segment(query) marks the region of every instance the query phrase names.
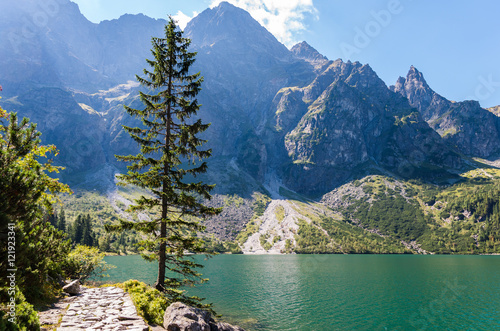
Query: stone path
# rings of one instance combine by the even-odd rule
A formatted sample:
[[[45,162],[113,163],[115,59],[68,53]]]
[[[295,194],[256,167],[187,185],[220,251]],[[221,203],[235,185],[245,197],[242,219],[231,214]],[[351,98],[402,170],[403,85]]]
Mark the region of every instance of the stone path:
[[[88,330],[125,330],[142,331],[149,330],[148,326],[140,316],[138,316],[137,311],[129,295],[119,288],[115,287],[91,288],[85,288],[81,287],[81,294],[74,298],[62,319],[61,325],[57,329],[57,331]]]

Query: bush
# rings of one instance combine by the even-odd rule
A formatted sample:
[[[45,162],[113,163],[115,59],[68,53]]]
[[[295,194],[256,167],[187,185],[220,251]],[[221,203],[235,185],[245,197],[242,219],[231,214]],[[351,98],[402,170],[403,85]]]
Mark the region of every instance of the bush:
[[[259,231],[260,225],[262,221],[258,219],[255,220],[253,220],[246,224],[245,229],[241,231],[238,235],[236,239],[240,244],[244,244],[250,236]]]
[[[8,302],[9,298],[6,289],[2,289],[2,303],[0,306],[0,330],[18,330],[25,331],[38,330],[40,327],[38,315],[31,304],[27,302],[25,297],[19,288],[16,285],[15,292],[15,323],[12,323],[8,320],[12,317],[8,313],[8,306],[3,302]]]
[[[384,196],[371,204],[363,202],[353,214],[354,218],[361,220],[362,224],[372,229],[377,229],[386,234],[393,236],[398,239],[411,240],[415,240],[423,234],[426,228],[426,216],[419,207],[419,205],[411,201],[407,201],[402,196],[398,195],[394,197]]]
[[[99,252],[98,248],[85,246],[81,245],[77,245],[68,255],[62,267],[62,270],[67,278],[74,279],[78,279],[83,282],[92,276],[97,277],[106,277],[104,273],[115,266],[109,265],[103,260],[105,255],[105,254]]]
[[[257,192],[253,195],[254,200],[253,205],[254,214],[258,217],[262,216],[264,213],[267,207],[272,200],[267,196],[261,193]]]
[[[166,308],[171,304],[164,295],[163,295],[157,290],[149,287],[144,283],[134,280],[128,280],[120,286],[129,293],[137,309],[139,315],[140,315],[149,323],[153,323],[159,325],[163,325],[163,319]]]
[[[228,242],[224,243],[224,247],[226,248],[226,251],[228,251],[233,254],[241,254],[243,253],[240,247],[236,241],[232,242]]]

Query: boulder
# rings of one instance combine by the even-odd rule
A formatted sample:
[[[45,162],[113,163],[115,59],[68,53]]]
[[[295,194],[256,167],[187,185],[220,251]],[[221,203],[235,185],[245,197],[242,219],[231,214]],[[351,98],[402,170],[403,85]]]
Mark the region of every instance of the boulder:
[[[166,309],[164,317],[164,327],[169,331],[211,331],[209,323],[210,319],[210,313],[197,308],[191,307],[179,302],[175,302]]]
[[[180,302],[175,302],[166,309],[164,317],[164,328],[169,331],[245,331],[242,328],[221,322],[215,322],[211,317],[209,312],[196,308],[188,306]]]
[[[63,291],[71,295],[76,295],[80,293],[80,285],[79,280],[75,280],[71,282],[63,287]]]

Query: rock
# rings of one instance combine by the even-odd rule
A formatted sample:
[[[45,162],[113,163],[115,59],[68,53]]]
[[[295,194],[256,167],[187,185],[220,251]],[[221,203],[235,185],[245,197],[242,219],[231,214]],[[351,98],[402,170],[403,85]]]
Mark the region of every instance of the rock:
[[[76,295],[80,293],[80,287],[79,280],[75,280],[71,282],[63,287],[63,290],[67,293],[72,295]]]
[[[209,323],[210,317],[210,313],[197,308],[191,307],[179,302],[175,302],[166,309],[164,317],[164,328],[170,331],[210,331],[210,327]]]
[[[136,316],[126,316],[120,315],[119,317],[118,315],[118,320],[124,321],[129,320],[137,320],[141,319],[140,317]]]
[[[180,302],[175,302],[166,309],[164,317],[164,328],[169,331],[245,331],[241,328],[227,323],[219,322],[215,322],[211,317],[209,312],[196,308],[188,306]]]

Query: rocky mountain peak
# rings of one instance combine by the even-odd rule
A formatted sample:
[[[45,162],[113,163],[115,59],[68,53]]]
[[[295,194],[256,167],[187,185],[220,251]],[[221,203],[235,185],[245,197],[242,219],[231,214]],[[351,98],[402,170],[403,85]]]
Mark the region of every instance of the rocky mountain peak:
[[[225,51],[232,50],[237,50],[241,52],[264,53],[272,54],[273,57],[288,60],[292,59],[292,53],[282,44],[268,31],[253,18],[249,13],[244,10],[226,2],[222,2],[216,7],[204,11],[190,21],[186,27],[185,32],[185,36],[192,39],[194,45],[199,48],[203,48],[208,47]]]
[[[475,122],[483,131],[474,126],[464,127],[479,111],[474,104],[453,104],[431,90],[420,72],[413,65],[405,78],[399,77],[392,93],[370,66],[356,62],[330,61],[304,41],[289,50],[245,11],[224,1],[219,6],[203,11],[187,25],[184,36],[192,39],[192,50],[198,52],[193,69],[200,72],[206,78],[198,100],[203,104],[200,116],[213,124],[205,136],[214,152],[212,182],[220,184],[220,192],[249,194],[263,183],[281,182],[297,192],[314,195],[321,194],[353,177],[357,171],[368,171],[374,167],[405,176],[429,163],[443,169],[461,166],[457,156],[444,145],[445,141],[466,151],[485,150],[484,155],[493,153],[500,140],[491,138],[495,129],[489,113]],[[162,36],[165,21],[152,19],[142,15],[125,15],[117,19],[94,24],[85,19],[76,5],[68,0],[60,0],[47,25],[37,31],[38,38],[18,41],[18,55],[0,29],[0,44],[8,46],[0,49],[2,84],[18,91],[1,101],[7,109],[26,115],[39,124],[46,143],[53,143],[61,148],[61,162],[75,174],[75,183],[86,170],[91,174],[85,183],[94,183],[94,171],[115,165],[113,155],[131,153],[133,141],[121,131],[121,124],[130,125],[123,112],[122,103],[138,107],[137,86],[129,84],[131,88],[115,88],[140,73],[150,55],[150,36]],[[12,29],[22,34],[24,11],[10,11]],[[440,138],[411,108],[419,109],[424,119],[430,122],[449,111],[451,115],[432,127],[444,138]],[[465,143],[477,131],[486,139]],[[12,82],[31,82],[35,86],[17,87]],[[20,0],[19,4],[36,1],[38,7],[45,4],[40,0]],[[0,20],[0,28],[7,25],[5,21]],[[0,11],[0,19],[8,14]]]
[[[419,71],[412,65],[407,75],[406,80],[406,85],[407,87],[412,86],[419,89],[424,89],[432,91],[428,85],[421,72]]]
[[[439,117],[441,114],[440,110],[444,107],[448,107],[448,101],[433,91],[428,85],[423,75],[417,68],[412,65],[409,70],[406,78],[399,77],[395,85],[390,87],[391,91],[401,94],[409,100],[411,106],[417,108],[422,114],[425,120],[433,119]],[[438,105],[440,107],[434,107]]]
[[[303,42],[298,43],[291,48],[291,52],[295,54],[295,56],[301,59],[303,59],[310,62],[324,62],[328,61],[327,57],[326,57],[319,53],[316,49],[309,45],[306,41],[301,41]]]
[[[486,110],[481,108],[479,103],[475,101],[451,102],[432,90],[428,85],[423,76],[414,66],[411,66],[406,78],[400,77],[394,86],[391,86],[391,90],[402,95],[408,99],[411,106],[416,108],[433,129],[438,133],[451,145],[465,155],[473,155],[483,157],[487,157],[499,152],[497,146],[500,144],[500,123],[497,117]]]
[[[395,92],[401,91],[403,89],[406,82],[406,79],[404,77],[400,76],[397,80],[395,85],[393,85],[389,87],[390,89],[391,90]]]

